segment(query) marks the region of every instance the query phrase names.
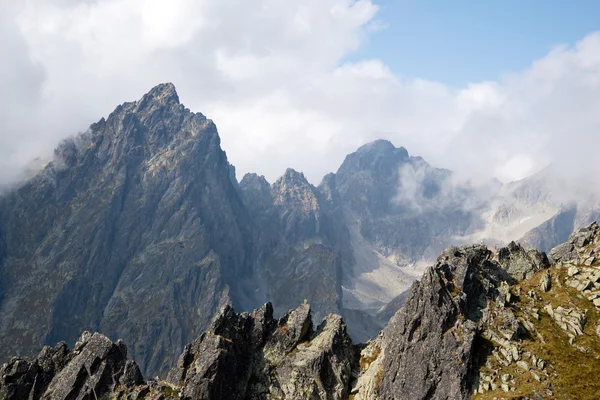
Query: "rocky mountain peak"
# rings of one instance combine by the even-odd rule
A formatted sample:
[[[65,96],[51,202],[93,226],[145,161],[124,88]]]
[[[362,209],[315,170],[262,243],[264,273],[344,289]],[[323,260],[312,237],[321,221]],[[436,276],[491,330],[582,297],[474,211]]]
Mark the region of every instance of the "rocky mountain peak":
[[[281,178],[276,181],[275,186],[302,186],[306,187],[311,185],[310,184],[302,172],[299,172],[291,168],[287,168],[285,172]]]
[[[289,206],[296,206],[302,211],[306,213],[314,212],[319,209],[319,205],[316,188],[308,182],[303,173],[298,172],[288,167],[283,176],[274,183],[272,188],[275,204],[285,204]]]
[[[469,399],[513,398],[526,399],[551,398],[596,398],[598,391],[596,376],[600,365],[600,262],[596,255],[600,249],[600,227],[595,222],[573,234],[568,242],[552,250],[552,266],[544,254],[528,251],[514,242],[494,254],[484,246],[453,247],[442,252],[435,265],[427,270],[420,282],[414,284],[404,307],[398,311],[378,339],[369,343],[361,352],[361,373],[354,390],[356,400],[390,399]]]
[[[246,173],[243,177],[239,184],[241,187],[251,189],[262,191],[270,189],[270,185],[264,176],[253,173]]]
[[[509,243],[506,247],[500,249],[497,254],[497,259],[504,269],[517,281],[530,278],[538,271],[549,267],[550,263],[546,254],[533,249],[525,250],[522,245],[515,243],[514,241]]]
[[[138,104],[149,103],[155,103],[163,105],[181,104],[174,84],[169,82],[160,84],[154,87],[137,102]]]
[[[381,139],[366,144],[362,146],[355,152],[347,156],[337,174],[344,172],[369,170],[375,172],[382,173],[389,172],[391,168],[397,168],[401,163],[406,162],[409,158],[408,151],[403,147],[396,148],[390,141]]]
[[[592,223],[571,234],[567,242],[557,246],[550,251],[549,257],[552,263],[566,263],[571,261],[577,259],[579,253],[587,246],[600,238],[600,225],[596,222],[592,222]]]
[[[368,143],[358,148],[357,153],[366,154],[370,153],[373,154],[384,154],[397,153],[404,156],[404,157],[408,157],[408,151],[403,147],[396,148],[389,140],[381,139],[376,140]]]

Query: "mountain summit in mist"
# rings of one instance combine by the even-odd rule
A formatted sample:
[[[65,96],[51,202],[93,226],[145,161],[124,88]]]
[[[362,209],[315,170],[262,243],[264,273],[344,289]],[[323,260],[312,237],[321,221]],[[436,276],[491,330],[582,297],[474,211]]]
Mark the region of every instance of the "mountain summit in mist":
[[[119,105],[109,116],[91,125],[88,131],[59,145],[51,162],[33,178],[0,197],[0,360],[13,355],[32,355],[46,345],[64,341],[74,344],[83,331],[97,331],[130,344],[129,354],[144,374],[163,374],[174,364],[186,345],[205,332],[225,305],[240,311],[250,311],[272,301],[272,318],[279,317],[308,299],[316,322],[333,312],[345,318],[350,336],[357,342],[375,337],[408,296],[408,289],[445,247],[473,240],[504,242],[521,238],[546,250],[566,240],[573,230],[598,217],[593,207],[568,208],[559,202],[541,201],[548,189],[533,178],[503,188],[472,204],[466,200],[478,197],[477,187],[452,181],[451,171],[435,168],[384,139],[369,143],[348,155],[336,173],[327,174],[316,187],[300,172],[289,169],[274,184],[255,174],[247,174],[238,182],[222,148],[215,124],[200,113],[194,113],[182,106],[172,83],[157,86],[139,100]]]

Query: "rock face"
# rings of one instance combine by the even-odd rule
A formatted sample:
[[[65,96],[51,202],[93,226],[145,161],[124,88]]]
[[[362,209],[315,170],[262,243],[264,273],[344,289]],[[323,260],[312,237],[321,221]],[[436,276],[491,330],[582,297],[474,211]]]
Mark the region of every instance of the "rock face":
[[[347,233],[339,218],[337,220],[327,201],[318,190],[307,181],[303,174],[288,168],[283,177],[271,186],[265,179],[254,174],[246,174],[239,185],[241,196],[260,233],[262,241],[261,247],[263,256],[259,261],[263,268],[262,278],[265,282],[265,297],[272,300],[277,314],[281,314],[306,299],[310,299],[315,316],[319,319],[330,313],[340,313],[342,300],[341,285],[341,277],[342,249],[346,249],[343,254],[352,254],[345,246]]]
[[[568,263],[578,259],[578,251],[591,244],[597,236],[600,229],[597,223],[593,223],[585,227],[584,227],[571,235],[566,242],[557,246],[550,251],[549,258],[554,263]],[[582,263],[589,263],[591,265],[594,261],[594,253],[589,254],[590,261],[588,262],[588,259],[582,261]]]
[[[352,368],[356,364],[357,354],[351,343],[341,318],[335,315],[327,316],[317,330],[313,330],[310,309],[307,303],[288,313],[278,321],[272,319],[272,307],[270,303],[250,314],[236,314],[229,308],[217,319],[212,329],[184,350],[177,367],[170,372],[169,380],[173,385],[182,384],[181,399],[238,399],[283,398],[346,399],[349,393]]]
[[[414,285],[405,306],[393,318],[383,333],[385,356],[379,397],[386,399],[423,399],[427,398],[450,399],[468,398],[471,390],[471,373],[475,366],[476,340],[482,323],[483,311],[487,303],[497,296],[500,282],[511,279],[504,270],[491,260],[492,253],[484,246],[449,248],[439,257],[435,266],[427,271],[420,282]]]
[[[413,279],[421,274],[422,268],[414,268],[420,260],[436,257],[441,249],[448,245],[447,237],[463,234],[472,221],[471,215],[454,204],[455,199],[448,197],[443,188],[451,176],[450,171],[430,167],[421,157],[411,157],[403,147],[397,148],[388,141],[379,140],[365,145],[346,157],[336,174],[328,176],[324,182],[334,183],[348,229],[354,258],[353,263],[343,266],[344,308],[381,308],[409,287]]]
[[[428,204],[435,204],[442,195],[441,187],[450,175],[449,171],[432,168],[420,158],[409,156],[405,148],[397,148],[388,141],[380,140],[361,147],[356,152],[349,155],[336,173],[326,175],[318,188],[311,185],[301,173],[288,169],[280,180],[271,185],[262,177],[252,174],[245,175],[239,186],[241,196],[252,218],[260,228],[264,258],[259,263],[264,266],[264,280],[268,282],[265,297],[273,301],[276,313],[280,313],[306,298],[310,300],[315,315],[319,318],[332,312],[341,314],[349,325],[351,334],[355,340],[365,340],[376,335],[402,302],[397,301],[385,310],[379,310],[409,288],[412,281],[423,270],[414,266],[429,254],[436,254],[446,243],[449,236],[462,233],[470,223],[469,214],[457,210],[453,202],[443,202],[444,206],[416,210],[409,197],[427,200]],[[402,180],[403,170],[418,174]],[[397,187],[401,180],[406,187]],[[406,190],[406,197],[398,196]]]
[[[501,248],[498,252],[498,261],[504,270],[506,270],[514,279],[519,281],[525,279],[529,279],[538,271],[549,267],[550,263],[546,254],[533,249],[528,250],[526,251],[520,244],[516,244],[513,240],[507,247]]]
[[[2,297],[0,301],[0,359],[64,340],[73,343],[82,330],[101,331],[112,337],[120,337],[132,344],[131,353],[144,371],[158,372],[167,360],[175,360],[182,347],[208,327],[213,316],[224,304],[241,301],[230,294],[244,292],[236,287],[253,271],[249,258],[252,234],[245,208],[229,178],[229,166],[214,124],[202,115],[192,113],[180,104],[173,85],[159,85],[138,101],[121,105],[108,117],[92,125],[87,133],[63,143],[56,151],[56,159],[38,175],[0,200],[0,277]]]

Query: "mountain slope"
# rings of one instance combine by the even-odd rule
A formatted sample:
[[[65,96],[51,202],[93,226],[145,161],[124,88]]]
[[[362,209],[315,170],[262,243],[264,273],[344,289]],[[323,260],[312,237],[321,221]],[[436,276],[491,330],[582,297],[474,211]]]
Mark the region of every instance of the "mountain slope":
[[[555,246],[566,241],[570,234],[582,227],[600,219],[600,202],[596,195],[596,182],[586,182],[585,177],[579,179],[568,179],[563,176],[562,171],[556,170],[552,165],[539,172],[520,181],[507,184],[492,199],[488,209],[483,213],[484,229],[476,234],[472,239],[481,238],[493,243],[505,244],[513,240],[518,240],[526,246],[548,252]]]

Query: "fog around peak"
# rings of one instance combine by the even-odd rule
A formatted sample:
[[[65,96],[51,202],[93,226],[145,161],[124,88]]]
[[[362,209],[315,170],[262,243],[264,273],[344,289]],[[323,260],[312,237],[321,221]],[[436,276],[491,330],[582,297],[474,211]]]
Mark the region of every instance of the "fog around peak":
[[[240,3],[235,9],[217,0],[175,0],[168,3],[133,0],[106,0],[79,2],[61,0],[4,3],[0,5],[0,50],[12,61],[1,66],[0,89],[8,100],[0,113],[0,183],[5,185],[20,178],[36,157],[48,157],[61,139],[83,131],[122,102],[138,99],[159,82],[174,82],[182,102],[193,111],[201,112],[216,122],[228,157],[240,176],[253,171],[273,182],[289,167],[303,172],[314,185],[327,173],[337,169],[346,155],[374,139],[388,139],[434,166],[449,169],[471,180],[485,181],[496,178],[505,183],[527,177],[552,164],[563,180],[584,182],[583,187],[596,186],[600,169],[597,151],[600,140],[600,33],[591,33],[573,45],[557,46],[525,69],[493,80],[456,87],[424,79],[400,77],[379,59],[349,59],[379,26],[379,6],[371,0],[337,0]]]

